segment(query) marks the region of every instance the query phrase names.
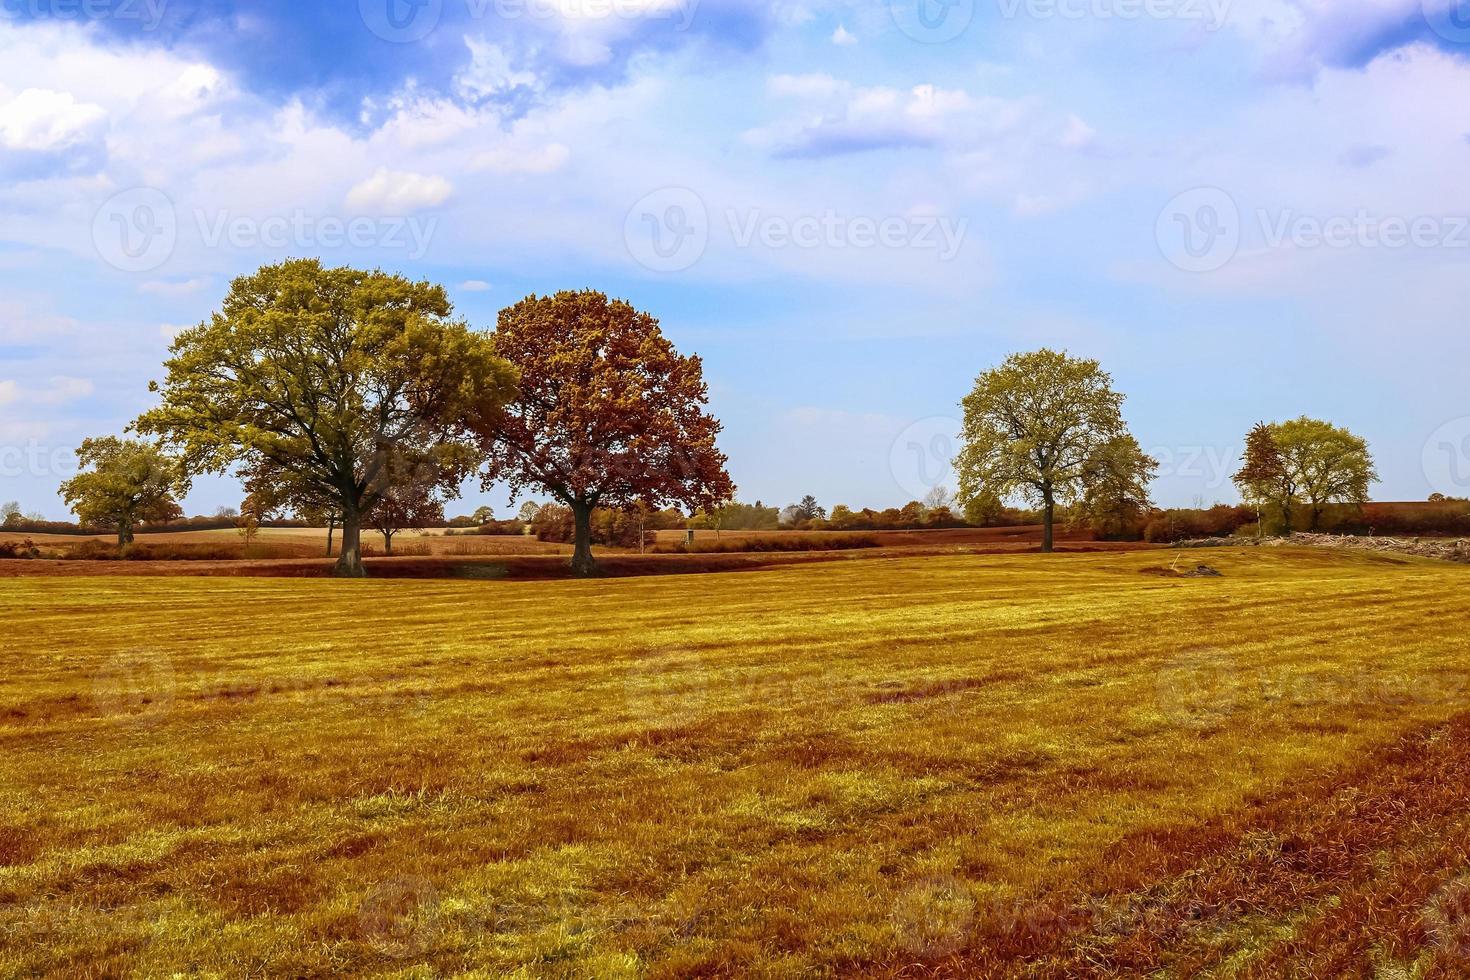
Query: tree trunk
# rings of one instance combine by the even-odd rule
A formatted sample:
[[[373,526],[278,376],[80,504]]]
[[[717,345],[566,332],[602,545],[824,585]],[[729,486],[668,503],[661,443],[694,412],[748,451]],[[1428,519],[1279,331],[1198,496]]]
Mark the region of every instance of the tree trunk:
[[[1312,507],[1311,514],[1310,530],[1314,532],[1318,531],[1322,514],[1324,510],[1323,506],[1314,503]]]
[[[1283,531],[1285,536],[1290,537],[1293,532],[1293,517],[1292,510],[1289,498],[1282,502],[1283,526]]]
[[[131,545],[134,541],[134,530],[131,520],[125,518],[119,521],[118,532],[118,545],[120,549]]]
[[[1055,499],[1051,488],[1043,490],[1044,502],[1044,511],[1043,518],[1044,522],[1042,548],[1043,553],[1054,553],[1054,547]]]
[[[591,524],[592,508],[590,504],[574,503],[571,508],[574,515],[575,530],[574,537],[574,552],[571,564],[574,574],[581,576],[591,576],[596,574],[598,568],[591,551]]]
[[[394,532],[386,530],[382,532],[385,544],[385,555],[391,556],[392,552],[392,543]]]
[[[326,549],[326,556],[329,557],[333,554],[333,547],[335,532],[337,524],[335,517],[329,519],[329,531]]]
[[[361,516],[354,508],[344,508],[342,519],[342,543],[341,554],[334,570],[334,575],[338,577],[361,578],[367,575],[361,559]]]

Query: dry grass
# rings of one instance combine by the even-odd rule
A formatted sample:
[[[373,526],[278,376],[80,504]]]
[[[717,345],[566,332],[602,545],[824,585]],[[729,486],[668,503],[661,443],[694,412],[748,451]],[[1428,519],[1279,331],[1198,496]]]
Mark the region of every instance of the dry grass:
[[[25,578],[0,580],[0,976],[473,974],[479,976],[1135,975],[1222,968],[1248,975],[1464,975],[1470,953],[1466,851],[1470,724],[1465,718],[1470,569],[1416,560],[1284,549],[1210,552],[1224,579],[1168,580],[1139,573],[1157,554],[860,559],[733,575],[535,583]]]

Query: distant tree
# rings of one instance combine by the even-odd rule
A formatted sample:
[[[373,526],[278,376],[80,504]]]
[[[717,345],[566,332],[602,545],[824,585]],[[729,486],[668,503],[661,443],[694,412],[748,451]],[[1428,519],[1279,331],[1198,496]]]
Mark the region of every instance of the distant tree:
[[[1367,442],[1344,428],[1306,416],[1274,425],[1274,434],[1290,479],[1311,510],[1310,530],[1318,530],[1325,507],[1331,503],[1350,503],[1360,505],[1367,502],[1371,485],[1379,479]]]
[[[1005,504],[1000,498],[992,493],[978,493],[964,502],[964,517],[967,524],[976,527],[990,527],[1000,520],[1005,511]]]
[[[1037,352],[1011,355],[1002,365],[980,375],[971,394],[964,399],[963,447],[954,464],[960,481],[960,500],[966,504],[982,496],[1004,499],[1017,495],[1042,509],[1043,552],[1054,551],[1054,529],[1057,505],[1081,501],[1091,478],[1099,472],[1099,461],[1116,439],[1128,435],[1121,413],[1124,397],[1112,389],[1112,379],[1097,362],[1046,349]]]
[[[165,522],[183,517],[174,495],[186,493],[189,483],[178,463],[154,444],[112,437],[85,439],[76,453],[81,473],[61,485],[60,494],[83,525],[117,529],[119,547],[133,543],[135,529],[139,524]]]
[[[1443,493],[1435,492],[1430,495],[1427,502],[1436,503],[1442,503],[1447,502],[1448,498]]]
[[[735,491],[715,442],[721,424],[705,411],[708,396],[699,357],[682,357],[660,331],[658,320],[622,301],[610,301],[604,294],[590,290],[528,297],[500,313],[494,348],[519,371],[520,392],[501,415],[480,427],[488,462],[483,485],[506,482],[513,497],[528,487],[540,487],[571,510],[575,529],[572,565],[578,575],[594,574],[591,521],[594,509],[629,510],[641,501],[653,506],[682,505],[690,511],[713,508],[732,498]]]
[[[792,505],[799,516],[801,522],[817,521],[826,519],[826,510],[819,506],[815,497],[811,495],[806,495],[797,504]]]
[[[242,555],[248,557],[251,546],[259,534],[262,523],[268,518],[268,506],[265,501],[251,496],[247,496],[236,513],[235,522],[237,530],[242,540]]]
[[[400,530],[440,525],[444,523],[443,502],[436,497],[436,483],[405,480],[388,487],[378,498],[368,516],[368,523],[383,535],[385,554],[391,555],[393,538]]]
[[[922,503],[926,510],[950,509],[954,502],[954,496],[946,486],[935,486],[929,490]]]
[[[793,504],[781,509],[779,517],[779,527],[798,527],[808,519],[799,505]]]
[[[859,519],[858,515],[852,511],[850,507],[841,503],[832,508],[828,521],[829,525],[838,530],[847,529],[855,526]]]
[[[337,575],[362,576],[360,533],[363,521],[384,491],[381,472],[397,454],[435,458],[441,487],[455,490],[475,466],[479,455],[465,428],[496,413],[514,390],[514,370],[495,354],[492,341],[451,318],[451,306],[442,287],[379,272],[324,268],[317,260],[290,260],[234,281],[219,313],[175,338],[161,391],[162,403],[135,422],[138,431],[158,435],[180,450],[188,473],[221,472],[239,462],[246,473],[265,466],[268,479],[285,474],[309,488],[314,503],[330,501],[341,509],[343,532]]]
[[[1145,453],[1132,435],[1122,435],[1115,438],[1102,448],[1093,460],[1091,472],[1084,478],[1085,490],[1074,516],[1076,523],[1086,523],[1101,537],[1117,537],[1140,534],[1153,505],[1148,490],[1158,471],[1158,461]]]
[[[0,505],[0,526],[12,526],[18,524],[23,518],[21,506],[18,501],[8,501]]]
[[[472,516],[472,520],[477,524],[481,526],[488,525],[494,521],[494,512],[492,507],[485,505],[476,509]]]
[[[521,506],[517,514],[517,519],[526,524],[530,524],[534,522],[541,506],[537,503],[528,499]]]
[[[223,505],[216,509],[214,516],[217,518],[232,520],[239,516],[239,510],[234,507]]]
[[[1293,504],[1304,503],[1310,508],[1310,530],[1318,530],[1327,505],[1334,503],[1366,504],[1371,486],[1379,477],[1366,440],[1328,422],[1303,416],[1286,422],[1257,426],[1248,438],[1243,467],[1234,478],[1247,500],[1273,503],[1282,513],[1284,528],[1288,535],[1293,529]]]
[[[1281,513],[1285,533],[1289,535],[1293,529],[1293,506],[1298,490],[1287,469],[1285,460],[1276,439],[1274,427],[1261,421],[1249,433],[1242,459],[1242,468],[1233,475],[1233,480],[1246,502],[1258,508],[1268,505],[1275,505]]]
[[[688,521],[689,527],[737,531],[774,530],[780,525],[780,513],[774,508],[766,507],[758,500],[754,505],[731,501],[711,511],[701,513]]]
[[[921,525],[927,512],[925,507],[920,501],[910,501],[899,510],[899,523],[906,527],[917,527]]]

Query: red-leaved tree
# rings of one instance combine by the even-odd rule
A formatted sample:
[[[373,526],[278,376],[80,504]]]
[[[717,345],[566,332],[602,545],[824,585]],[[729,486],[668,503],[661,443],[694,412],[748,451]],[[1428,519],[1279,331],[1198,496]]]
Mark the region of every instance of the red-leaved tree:
[[[528,297],[500,313],[494,350],[520,372],[518,395],[495,421],[481,428],[488,465],[483,478],[486,487],[503,481],[514,497],[527,488],[543,489],[571,510],[575,524],[573,569],[583,576],[597,571],[591,552],[591,521],[594,508],[631,509],[641,502],[655,508],[678,504],[691,511],[712,508],[732,498],[735,490],[715,441],[722,425],[706,412],[707,390],[699,357],[680,355],[663,335],[655,318],[599,292],[589,290]]]

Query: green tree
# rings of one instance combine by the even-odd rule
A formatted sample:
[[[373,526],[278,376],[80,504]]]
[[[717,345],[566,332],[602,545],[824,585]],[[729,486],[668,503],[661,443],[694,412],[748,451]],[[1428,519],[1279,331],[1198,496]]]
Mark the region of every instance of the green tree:
[[[528,297],[500,313],[495,348],[519,371],[520,391],[502,415],[487,419],[481,431],[488,462],[483,485],[506,482],[513,497],[528,487],[540,487],[570,509],[574,526],[573,568],[578,575],[594,574],[591,516],[596,508],[629,511],[641,501],[655,507],[680,504],[689,510],[711,509],[733,497],[734,487],[725,469],[726,458],[715,446],[721,423],[705,411],[708,395],[699,357],[682,357],[662,334],[656,318],[599,292],[588,290]]]
[[[1158,461],[1145,453],[1132,435],[1123,435],[1115,438],[1105,445],[1094,459],[1092,471],[1084,478],[1085,490],[1074,516],[1075,522],[1088,524],[1101,537],[1119,537],[1139,534],[1152,507],[1149,490],[1158,470]]]
[[[324,268],[318,260],[289,260],[235,280],[220,310],[208,320],[180,334],[173,343],[165,382],[153,385],[163,402],[134,423],[138,431],[159,435],[179,450],[188,473],[221,472],[236,464],[263,479],[291,480],[294,485],[286,495],[341,508],[342,546],[337,574],[360,577],[362,521],[390,486],[383,477],[396,457],[434,461],[436,485],[453,494],[480,458],[467,426],[485,426],[514,392],[515,371],[496,355],[490,338],[451,318],[452,308],[442,287],[380,272]]]
[[[106,437],[85,440],[76,452],[81,472],[61,485],[60,494],[83,525],[117,529],[119,546],[131,545],[137,525],[172,520],[183,516],[174,496],[187,492],[189,483],[177,461],[165,454],[156,444]]]
[[[18,501],[8,501],[0,505],[0,527],[13,525],[19,523],[23,518],[22,508]]]
[[[980,375],[971,394],[964,399],[963,446],[955,462],[962,504],[984,497],[1006,499],[1017,495],[1042,509],[1044,553],[1053,551],[1056,505],[1080,502],[1114,441],[1129,434],[1121,414],[1124,397],[1112,389],[1112,380],[1096,361],[1069,357],[1065,352],[1046,350],[1012,355],[1002,365]]]
[[[1380,479],[1366,440],[1345,429],[1324,421],[1303,417],[1274,425],[1273,431],[1290,485],[1295,489],[1295,494],[1309,505],[1311,514],[1310,530],[1318,530],[1326,505],[1333,503],[1363,504],[1367,502],[1371,485]]]

